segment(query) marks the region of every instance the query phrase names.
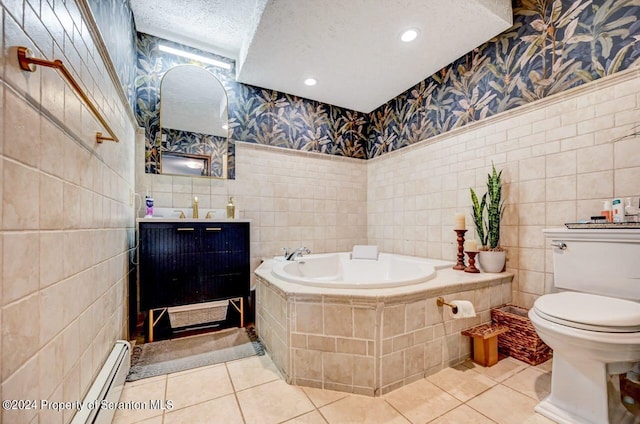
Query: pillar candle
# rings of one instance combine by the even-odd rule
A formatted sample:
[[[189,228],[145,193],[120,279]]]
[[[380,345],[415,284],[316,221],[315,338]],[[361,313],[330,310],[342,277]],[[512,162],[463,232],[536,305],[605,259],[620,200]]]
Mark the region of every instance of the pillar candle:
[[[455,216],[455,221],[454,229],[458,230],[462,230],[466,229],[465,214],[463,213],[456,213]]]
[[[469,239],[471,240],[466,240],[464,243],[464,250],[470,252],[477,252],[478,250],[477,241],[474,239]]]

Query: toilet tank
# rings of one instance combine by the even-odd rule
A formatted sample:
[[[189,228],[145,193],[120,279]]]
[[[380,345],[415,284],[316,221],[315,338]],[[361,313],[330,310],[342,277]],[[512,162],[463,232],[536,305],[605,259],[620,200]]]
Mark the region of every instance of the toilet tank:
[[[577,229],[553,228],[543,230],[549,244],[553,245],[553,261],[554,283],[556,288],[640,301],[640,229]]]

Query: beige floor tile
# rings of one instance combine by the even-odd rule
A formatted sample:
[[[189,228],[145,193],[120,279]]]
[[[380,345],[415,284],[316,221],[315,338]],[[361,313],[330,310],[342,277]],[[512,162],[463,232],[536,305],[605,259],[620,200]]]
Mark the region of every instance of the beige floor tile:
[[[314,406],[304,393],[301,388],[289,385],[282,380],[276,380],[271,382],[259,385],[236,393],[244,416],[247,423],[278,423],[298,416],[313,410]]]
[[[460,405],[460,401],[427,380],[422,379],[411,384],[394,391],[383,397],[388,402],[405,417],[409,419],[412,423],[424,423],[434,419],[452,409]]]
[[[235,390],[237,391],[282,378],[276,367],[267,355],[262,356],[256,356],[226,363],[227,368],[231,377]]]
[[[154,417],[140,421],[139,421],[134,424],[163,424],[163,419],[164,419],[163,415],[159,415]]]
[[[313,411],[285,422],[287,424],[326,424],[327,422],[317,410]]]
[[[552,371],[553,359],[551,358],[545,362],[534,367],[541,370],[545,372],[550,372]]]
[[[454,424],[458,423],[463,424],[491,424],[496,423],[468,406],[463,404],[441,416],[435,420],[429,422],[429,424]]]
[[[541,401],[549,395],[551,387],[551,374],[538,369],[534,367],[529,367],[506,379],[502,384],[530,397],[537,401]]]
[[[144,384],[154,383],[161,382],[166,382],[167,376],[168,375],[164,374],[163,375],[147,378],[125,383],[125,387],[129,388],[130,387],[135,387]]]
[[[244,421],[234,395],[230,394],[219,398],[201,403],[191,406],[166,413],[164,419],[164,424],[181,424],[206,423],[243,424]]]
[[[463,365],[479,373],[488,377],[497,382],[501,382],[529,366],[528,364],[510,357],[505,357],[491,367],[483,367],[469,360],[465,361]]]
[[[635,415],[630,412],[620,402],[612,407],[610,406],[611,410],[609,415],[611,423],[622,424],[640,424],[640,416]]]
[[[113,420],[113,424],[119,424],[134,423],[157,416],[162,416],[164,410],[158,409],[151,409],[149,403],[152,400],[156,400],[165,401],[165,381],[157,381],[146,384],[141,384],[134,387],[129,387],[125,386],[120,397],[120,402],[140,402],[147,406],[143,409],[117,410]]]
[[[493,380],[480,374],[469,368],[460,365],[452,368],[446,368],[433,375],[427,377],[427,380],[439,387],[462,402],[464,402],[487,390],[497,383]]]
[[[330,424],[374,424],[384,423],[386,424],[405,423],[409,422],[403,417],[386,402],[382,399],[355,395],[350,395],[344,398],[319,409],[321,413]]]
[[[319,408],[333,402],[348,396],[348,393],[328,390],[317,389],[315,388],[303,387],[304,392],[306,393],[311,400],[315,406]]]
[[[552,421],[534,412],[534,407],[539,402],[503,385],[498,385],[467,402],[468,406],[500,424],[541,424],[545,423],[554,424]]]
[[[635,415],[626,409],[621,399],[619,379],[618,375],[608,377],[608,391],[609,395],[608,400],[610,422],[618,424],[640,424],[640,416]],[[637,408],[631,409],[637,411]]]
[[[174,409],[179,409],[205,401],[229,394],[233,393],[233,388],[224,364],[220,364],[212,367],[205,367],[190,373],[175,375],[169,375],[167,382],[167,400],[173,401]]]

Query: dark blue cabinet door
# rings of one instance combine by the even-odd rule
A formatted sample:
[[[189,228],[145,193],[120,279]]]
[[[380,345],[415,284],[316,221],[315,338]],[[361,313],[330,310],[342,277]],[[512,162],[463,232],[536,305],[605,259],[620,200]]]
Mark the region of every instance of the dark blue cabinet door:
[[[218,225],[205,227],[202,234],[203,246],[203,256],[201,264],[201,276],[203,280],[203,284],[210,291],[210,295],[215,298],[225,298],[243,296],[249,296],[249,223],[223,223]]]
[[[195,303],[240,296],[248,296],[250,276],[249,269],[249,223],[223,223],[219,224],[189,223],[139,223],[140,235],[140,306],[142,310]]]

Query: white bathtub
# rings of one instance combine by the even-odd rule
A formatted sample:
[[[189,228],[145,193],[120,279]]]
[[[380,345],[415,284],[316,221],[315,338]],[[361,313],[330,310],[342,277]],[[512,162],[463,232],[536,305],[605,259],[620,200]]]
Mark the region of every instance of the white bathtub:
[[[437,269],[451,267],[454,262],[381,253],[378,260],[350,259],[350,252],[311,255],[298,258],[294,261],[278,261],[273,265],[272,274],[276,277],[285,281],[307,286],[334,288],[381,288],[405,286],[424,282],[435,277]]]

